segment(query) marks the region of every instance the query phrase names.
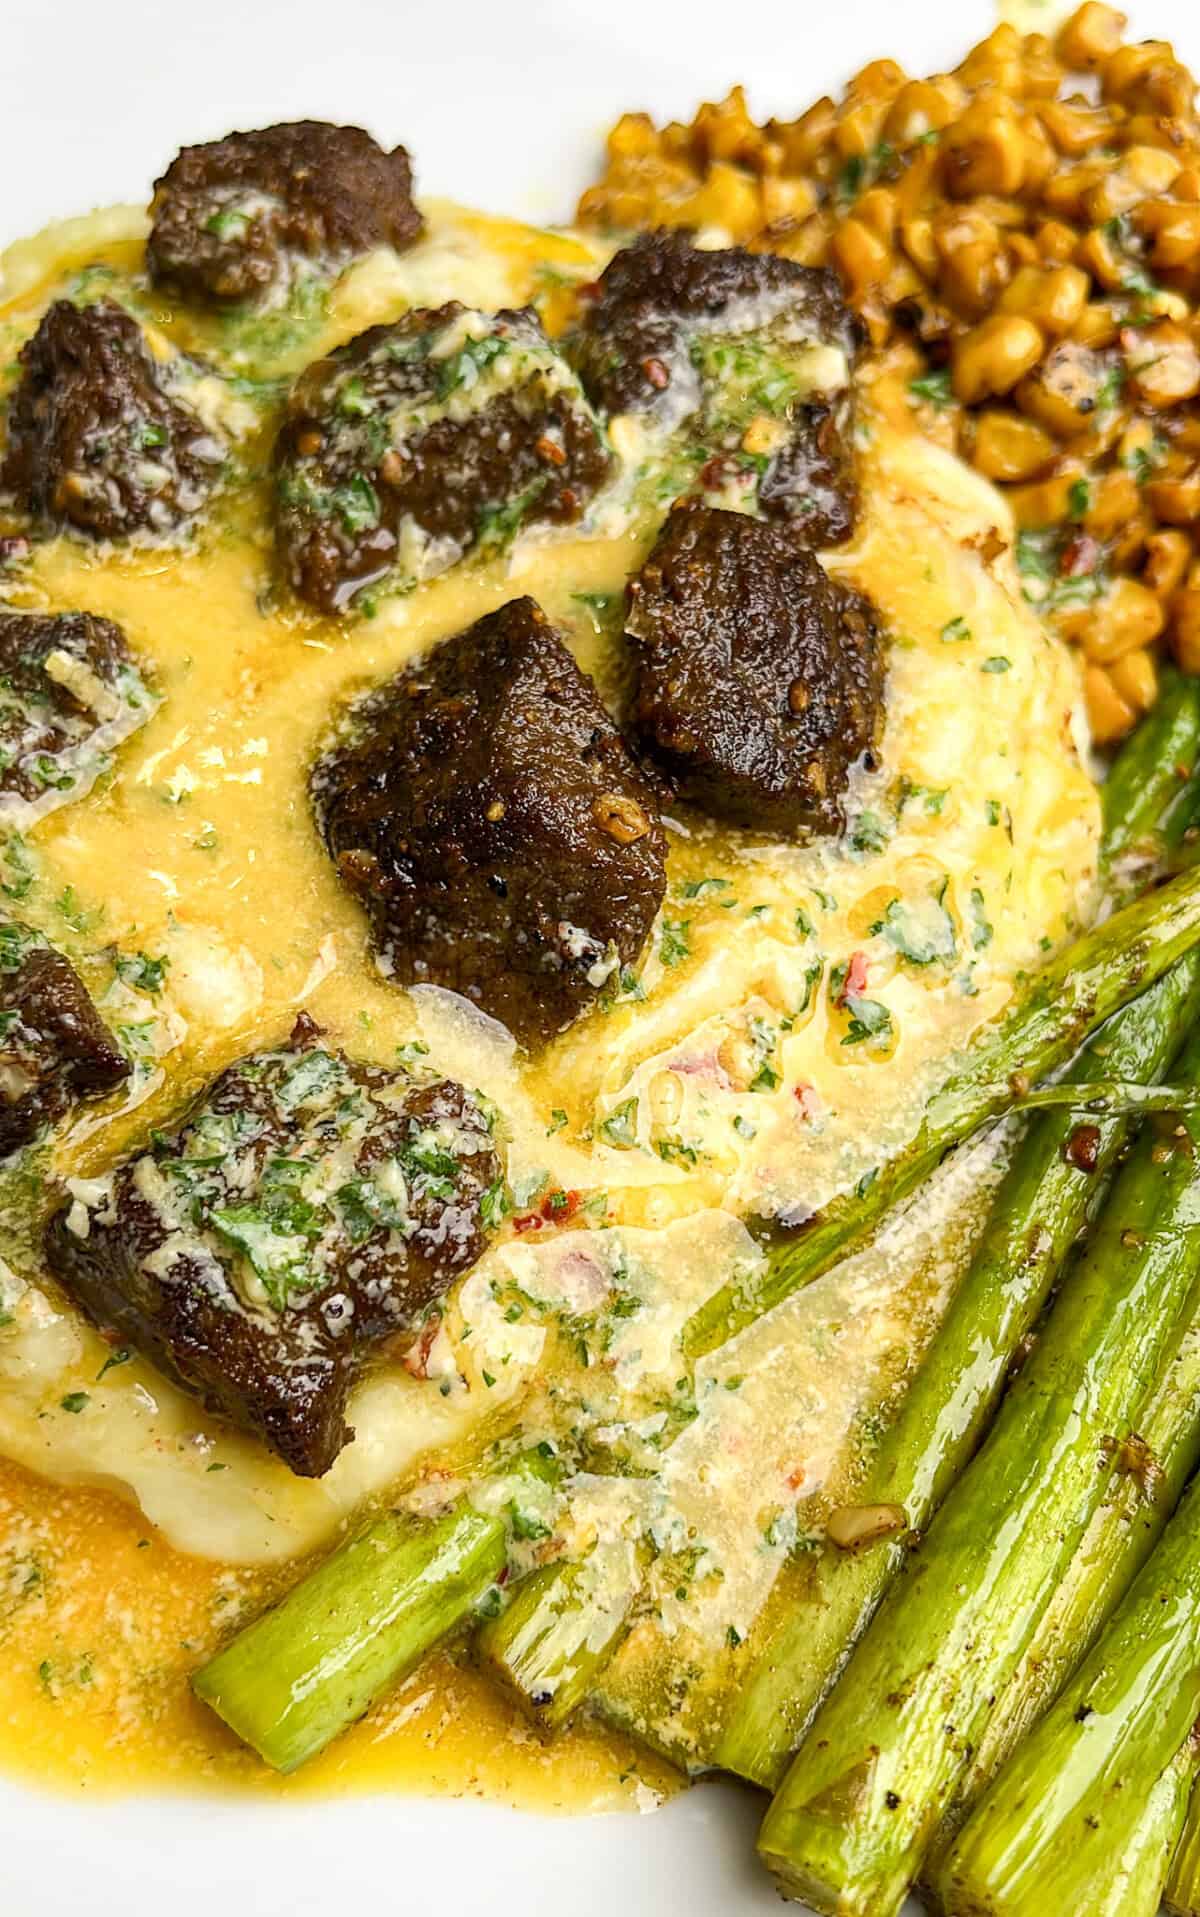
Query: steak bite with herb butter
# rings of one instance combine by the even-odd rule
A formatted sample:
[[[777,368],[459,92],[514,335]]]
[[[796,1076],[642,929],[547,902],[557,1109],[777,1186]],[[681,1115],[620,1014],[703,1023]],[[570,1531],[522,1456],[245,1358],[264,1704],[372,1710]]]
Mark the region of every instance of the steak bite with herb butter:
[[[852,373],[861,339],[860,324],[845,303],[836,275],[770,254],[699,248],[683,228],[645,234],[614,256],[602,275],[572,352],[590,400],[609,414],[638,416],[663,433],[684,432],[702,490],[789,522],[808,545],[829,545],[850,537],[859,501],[852,440]]]
[[[43,532],[69,527],[101,539],[122,539],[140,531],[163,536],[181,527],[199,511],[221,474],[226,450],[197,413],[171,395],[162,366],[152,357],[140,327],[125,310],[107,299],[82,307],[56,300],[18,356],[21,375],[8,407],[6,456],[0,469],[0,486]]]
[[[131,1068],[69,961],[38,933],[17,921],[0,921],[0,1158],[30,1143],[43,1127],[58,1122],[78,1099],[110,1093],[130,1075]]]
[[[589,1007],[620,967],[637,962],[665,892],[665,840],[654,795],[588,680],[536,602],[524,597],[488,615],[352,707],[340,736],[313,769],[312,793],[323,835],[345,883],[361,897],[373,920],[379,968],[399,983],[429,982],[452,988],[499,1020],[528,1046],[550,1039]]]
[[[571,370],[530,310],[481,313],[452,302],[435,310],[413,310],[392,324],[373,327],[304,371],[293,389],[276,449],[278,550],[286,580],[298,596],[328,614],[344,610],[368,586],[389,580],[404,588],[455,563],[467,550],[500,551],[526,526],[571,523],[608,475],[611,461],[599,427]]]
[[[264,301],[284,293],[303,268],[330,275],[377,246],[405,249],[421,235],[423,222],[413,199],[410,160],[403,146],[387,153],[364,130],[311,120],[231,134],[213,142],[183,148],[155,185],[147,263],[152,282],[186,298],[219,305]]]
[[[0,610],[0,821],[24,826],[53,809],[85,796],[110,761],[114,748],[146,722],[158,702],[141,675],[120,627],[87,613],[45,614]]]
[[[100,1180],[78,1181],[47,1229],[47,1257],[58,1278],[98,1325],[134,1345],[209,1407],[267,1443],[298,1476],[322,1476],[352,1435],[344,1416],[347,1394],[370,1346],[411,1327],[479,1257],[502,1210],[502,1169],[483,1106],[458,1083],[359,1063],[312,1042],[315,1030],[303,1019],[286,1047],[250,1055],[223,1071],[173,1134],[155,1133],[150,1148]]]
[[[870,752],[880,727],[884,668],[873,609],[859,594],[827,575],[814,555],[778,525],[692,502],[673,509],[649,558],[628,589],[627,630],[638,656],[634,722],[643,744],[684,796],[717,818],[775,833],[833,833],[843,825],[841,801],[851,768]]]

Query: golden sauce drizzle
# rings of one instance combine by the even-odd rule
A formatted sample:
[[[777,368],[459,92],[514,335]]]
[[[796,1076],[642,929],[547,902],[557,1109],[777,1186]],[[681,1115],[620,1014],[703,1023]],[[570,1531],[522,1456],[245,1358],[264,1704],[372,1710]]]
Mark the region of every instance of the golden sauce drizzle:
[[[106,1493],[56,1487],[0,1460],[0,1767],[27,1782],[91,1794],[208,1787],[291,1797],[382,1790],[498,1799],[520,1808],[585,1812],[651,1808],[680,1784],[677,1774],[628,1740],[589,1722],[545,1742],[479,1672],[444,1651],[429,1658],[325,1753],[293,1778],[277,1778],[189,1692],[189,1674],[229,1631],[233,1618],[253,1615],[272,1594],[272,1581],[260,1572],[230,1569],[173,1551],[127,1504]]]

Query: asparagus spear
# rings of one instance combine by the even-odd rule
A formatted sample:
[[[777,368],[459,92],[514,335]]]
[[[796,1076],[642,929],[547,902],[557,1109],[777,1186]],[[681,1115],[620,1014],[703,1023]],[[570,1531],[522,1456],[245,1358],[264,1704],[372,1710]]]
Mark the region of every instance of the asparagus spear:
[[[860,1493],[862,1504],[900,1505],[919,1531],[978,1441],[1012,1356],[1027,1333],[1070,1246],[1105,1189],[1107,1174],[1129,1131],[1126,1125],[1097,1127],[1091,1137],[1094,1171],[1076,1170],[1068,1153],[1076,1125],[1065,1120],[1034,1123],[997,1195],[988,1227],[947,1317]],[[725,1714],[687,1760],[732,1770],[771,1789],[777,1785],[790,1755],[904,1558],[904,1542],[890,1539],[850,1558],[831,1548],[790,1567],[738,1663]],[[1200,753],[1200,683],[1175,677],[1163,689],[1163,698],[1121,752],[1103,789],[1105,828],[1100,857],[1110,888],[1120,890],[1116,866],[1128,851],[1155,842],[1180,806],[1181,784]],[[1102,1088],[1104,1072],[1154,1082],[1195,1014],[1186,971],[1178,971],[1171,986],[1156,989],[1112,1020],[1067,1080],[1019,1100],[1024,1109],[1050,1095],[1060,1101]],[[597,1700],[623,1723],[628,1715],[619,1699],[607,1700],[602,1681]],[[1130,1102],[1108,1098],[1106,1112],[1127,1119]]]
[[[1175,1332],[1172,1350],[1138,1419],[1137,1444],[1112,1465],[1105,1495],[1008,1686],[996,1700],[986,1730],[934,1847],[935,1861],[984,1790],[1051,1703],[1094,1642],[1155,1545],[1200,1457],[1200,1279],[1195,1280]]]
[[[196,1687],[274,1762],[294,1767],[368,1703],[371,1695],[463,1615],[462,1591],[456,1587],[457,1556],[452,1548],[441,1561],[436,1531],[400,1537],[385,1520],[386,1536],[376,1527],[321,1568],[284,1603],[196,1676]],[[995,1028],[974,1070],[968,1066],[934,1102],[907,1161],[924,1153],[924,1170],[942,1148],[990,1117],[1000,1100],[994,1076],[1014,1066],[1035,1076],[1059,1063],[1081,1035],[1165,971],[1191,941],[1200,916],[1195,882],[1183,881],[1078,943],[1071,964],[1051,967],[1013,1014]],[[374,1622],[362,1604],[343,1630],[326,1618],[309,1648],[336,1656],[336,1669],[354,1677],[339,1710],[334,1708],[327,1676],[313,1675],[313,1727],[303,1732],[291,1697],[276,1696],[274,1710],[266,1695],[278,1675],[275,1636],[300,1638],[296,1654],[303,1659],[314,1595],[327,1582],[340,1598],[343,1583],[336,1566],[370,1541],[390,1560],[396,1612]],[[1118,821],[1135,805],[1149,817],[1154,807],[1143,797],[1150,784],[1161,795],[1168,785],[1161,772],[1164,716],[1158,717],[1159,749],[1125,780],[1126,797],[1112,808]],[[827,1265],[864,1235],[846,1218],[840,1231],[823,1237]],[[593,1674],[620,1636],[619,1616],[609,1637],[600,1640],[590,1624],[575,1644],[600,1643]],[[267,1679],[256,1702],[246,1641],[259,1642]],[[475,1524],[495,1525],[466,1508],[456,1515],[464,1528],[456,1540],[467,1564],[466,1538]],[[893,1196],[909,1188],[922,1175],[907,1162],[901,1174],[885,1180]],[[1185,721],[1176,713],[1169,736],[1181,758],[1187,745]],[[721,1314],[709,1314],[707,1325],[690,1327],[693,1344],[710,1338]],[[589,1678],[574,1671],[562,1699],[582,1694]],[[748,1301],[738,1299],[734,1318],[748,1322]],[[295,1622],[269,1631],[273,1620],[285,1614]],[[1159,703],[1159,716],[1174,711],[1170,698]],[[824,1267],[809,1255],[809,1276]],[[502,1552],[502,1538],[493,1530],[490,1541]],[[801,1279],[791,1275],[781,1296]]]
[[[1169,1143],[1147,1132],[1134,1150],[1084,1256],[1064,1285],[1034,1354],[1010,1389],[984,1445],[934,1518],[925,1542],[893,1587],[809,1733],[765,1819],[759,1849],[785,1889],[806,1898],[820,1910],[883,1917],[898,1909],[969,1767],[993,1704],[1013,1673],[1103,1494],[1101,1467],[1114,1442],[1127,1440],[1161,1366],[1194,1276],[1200,1207],[1199,1119],[1180,1120]],[[1182,1079],[1200,1080],[1200,1033],[1189,1040],[1178,1067]]]
[[[467,1617],[499,1575],[505,1561],[505,1527],[462,1502],[441,1519],[420,1527],[393,1516],[382,1518],[345,1544],[193,1676],[193,1690],[278,1771],[292,1772],[362,1714],[379,1691],[414,1666],[424,1652]]]
[[[1162,687],[1161,695],[1116,760],[1101,792],[1104,824],[1102,863],[1109,872],[1128,854],[1143,846],[1160,831],[1173,803],[1193,773],[1200,750],[1200,680],[1173,675]]]
[[[914,1528],[923,1524],[960,1460],[968,1456],[993,1404],[1012,1352],[1029,1327],[1128,1133],[1124,1120],[1131,1108],[1165,1108],[1157,1089],[1138,1102],[1136,1077],[1153,1078],[1168,1058],[1182,1003],[1192,991],[1191,1016],[1200,1010],[1197,961],[1189,957],[1156,987],[1118,1013],[1074,1079],[1082,1088],[1073,1110],[1121,1113],[1089,1128],[1089,1172],[1077,1171],[1065,1153],[1079,1122],[1070,1109],[1037,1129],[1006,1188],[1014,1210],[1004,1209],[965,1285],[960,1312],[938,1342],[883,1453],[862,1503],[902,1503]],[[771,1788],[853,1641],[860,1634],[904,1552],[895,1542],[833,1572],[823,1565],[812,1573],[820,1586],[814,1605],[797,1606],[794,1617],[735,1703],[735,1717],[711,1761]],[[641,1580],[623,1565],[616,1596],[611,1583],[567,1561],[545,1570],[486,1632],[482,1655],[540,1723],[556,1727],[595,1686],[624,1638]],[[988,1308],[996,1324],[989,1338],[979,1320]],[[1185,1087],[1182,1098],[1200,1102],[1200,1092]],[[1056,1088],[1055,1105],[1065,1105],[1066,1086]]]
[[[1196,940],[1200,911],[1196,874],[1188,874],[1125,908],[1102,927],[1085,935],[1037,976],[1013,1009],[975,1044],[957,1076],[929,1102],[922,1130],[908,1151],[884,1167],[865,1197],[854,1193],[835,1200],[809,1232],[774,1255],[766,1281],[753,1290],[727,1286],[685,1324],[682,1343],[689,1355],[705,1352],[833,1265],[867,1237],[892,1203],[926,1177],[946,1150],[1013,1103],[1014,1076],[1021,1085],[1064,1062],[1087,1034],[1164,973]],[[561,1644],[567,1632],[574,1638],[575,1652],[598,1679],[621,1639],[605,1630],[606,1602],[589,1603],[586,1586],[567,1594],[559,1587],[571,1576],[569,1565],[559,1565],[537,1587],[538,1623],[520,1611],[508,1629],[522,1634],[523,1641]],[[1123,1052],[1108,1055],[1096,1078],[1138,1077],[1137,1049],[1126,1067]],[[530,1702],[533,1689],[524,1687],[515,1663],[504,1674]],[[583,1671],[578,1668],[571,1695],[584,1694]],[[532,1688],[544,1689],[536,1666],[529,1671]],[[789,1706],[777,1735],[786,1736],[791,1719]]]
[[[1182,1836],[1173,1854],[1164,1889],[1164,1899],[1167,1909],[1181,1917],[1200,1917],[1200,1792],[1191,1798],[1184,1824]]]
[[[995,1404],[1013,1355],[1032,1327],[1061,1266],[1105,1190],[1109,1173],[1128,1137],[1128,1122],[1108,1117],[1088,1130],[1086,1155],[1077,1163],[1078,1120],[1070,1113],[1052,1112],[1029,1129],[997,1193],[986,1230],[946,1317],[881,1444],[858,1500],[862,1505],[900,1505],[912,1531],[921,1532],[975,1446]],[[851,1556],[829,1546],[798,1570],[805,1586],[752,1664],[712,1757],[717,1765],[774,1789],[788,1760],[907,1554],[903,1539],[895,1536]],[[1093,1040],[1071,1075],[1082,1087],[1108,1073],[1153,1082],[1200,1011],[1200,955],[1193,955],[1121,1013]]]
[[[1200,877],[1194,870],[1143,896],[1076,941],[1032,978],[1010,1010],[976,1037],[958,1069],[928,1101],[920,1127],[908,1146],[881,1167],[864,1196],[859,1189],[837,1196],[805,1228],[775,1249],[764,1276],[723,1286],[686,1322],[681,1339],[686,1356],[696,1358],[714,1349],[864,1242],[883,1217],[930,1173],[948,1149],[1011,1107],[1015,1089],[1065,1064],[1088,1034],[1161,975],[1195,943],[1200,919]]]
[[[544,1568],[522,1583],[506,1610],[480,1630],[477,1646],[487,1668],[522,1703],[541,1728],[559,1729],[592,1687],[625,1635],[641,1582],[641,1568],[633,1543],[619,1539],[598,1542],[584,1559]]]
[[[1097,1906],[1098,1917],[1156,1917],[1161,1907],[1160,1896],[1188,1811],[1189,1802],[1200,1763],[1200,1751],[1191,1738],[1151,1789],[1144,1811],[1118,1867],[1109,1898]]]
[[[936,1876],[934,1890],[948,1914],[1004,1913],[1004,1917],[1034,1917],[1046,1912],[1103,1909],[1129,1849],[1144,1845],[1143,1820],[1178,1833],[1186,1806],[1180,1791],[1168,1792],[1168,1816],[1160,1819],[1154,1797],[1161,1780],[1189,1743],[1200,1708],[1200,1490],[1198,1485],[1185,1497],[1156,1549],[1084,1664],[973,1813]],[[1158,1880],[1139,1886],[1148,1912],[1156,1908],[1167,1866],[1164,1855]]]
[[[1088,933],[1038,975],[1016,1007],[977,1041],[958,1075],[928,1103],[923,1127],[909,1149],[883,1168],[865,1197],[853,1193],[834,1200],[812,1227],[770,1259],[767,1278],[756,1287],[726,1286],[686,1323],[682,1339],[686,1354],[694,1356],[708,1351],[805,1283],[810,1282],[867,1238],[886,1211],[932,1171],[945,1151],[1013,1102],[1013,1079],[1035,1078],[1066,1060],[1085,1036],[1157,977],[1195,941],[1196,902],[1179,893],[1179,911],[1169,914],[1188,929],[1147,936],[1135,930],[1175,888],[1194,883],[1193,873],[1127,906],[1098,930]],[[544,1615],[554,1614],[556,1633],[571,1627],[578,1647],[601,1641],[605,1648],[593,1667],[598,1678],[619,1641],[602,1635],[602,1618],[581,1616],[585,1597],[565,1598],[554,1586],[568,1571],[561,1565],[539,1592]],[[757,1752],[734,1745],[716,1760],[772,1781],[785,1753],[777,1740],[787,1740],[819,1698],[819,1690],[805,1706],[781,1699],[781,1718],[767,1731],[772,1740],[761,1774]],[[1140,953],[1129,966],[1122,986],[1101,950],[1113,947]],[[1099,1076],[1137,1077],[1137,1064],[1115,1066],[1111,1055]],[[870,1610],[858,1612],[860,1630]]]

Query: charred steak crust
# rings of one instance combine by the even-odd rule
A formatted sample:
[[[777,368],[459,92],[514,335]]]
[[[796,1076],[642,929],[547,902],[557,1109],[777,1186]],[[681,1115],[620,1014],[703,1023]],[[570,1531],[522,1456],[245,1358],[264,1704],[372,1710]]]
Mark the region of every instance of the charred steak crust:
[[[18,921],[0,921],[0,1158],[30,1143],[44,1126],[57,1123],[80,1098],[104,1095],[123,1083],[132,1070],[69,961],[37,933]]]
[[[482,1253],[503,1175],[484,1110],[461,1085],[362,1064],[296,1036],[287,1047],[250,1055],[223,1071],[172,1135],[155,1134],[153,1145],[55,1213],[47,1227],[46,1252],[53,1272],[98,1325],[131,1342],[204,1404],[263,1441],[299,1476],[323,1475],[352,1436],[344,1417],[348,1391],[370,1346],[410,1327]]]
[[[665,890],[665,842],[655,797],[585,675],[534,600],[523,597],[482,619],[353,707],[341,736],[317,763],[310,784],[320,826],[343,879],[362,898],[372,918],[381,969],[399,983],[434,982],[469,997],[531,1047],[563,1030],[592,1003],[618,967],[638,961]]]
[[[649,558],[629,587],[627,629],[638,657],[634,720],[641,743],[688,800],[731,823],[777,833],[838,831],[843,823],[841,800],[851,767],[873,748],[881,720],[884,671],[875,616],[867,600],[827,575],[814,555],[775,524],[691,502],[672,511]]]
[[[685,426],[704,439],[708,477],[742,467],[765,515],[789,520],[810,545],[837,544],[850,536],[856,519],[858,494],[853,447],[853,371],[864,336],[832,270],[805,266],[773,254],[698,248],[685,228],[646,233],[615,255],[602,275],[571,352],[589,399],[606,413],[644,415],[667,427]],[[786,428],[768,453],[746,452],[746,428],[765,416]],[[796,349],[815,346],[837,349],[825,362],[828,386],[813,362],[801,378]]]
[[[366,587],[393,574],[417,576],[452,564],[471,547],[500,548],[527,524],[570,524],[607,476],[611,461],[599,427],[570,368],[529,310],[481,314],[453,302],[435,310],[412,310],[396,322],[371,328],[303,372],[293,390],[276,448],[277,547],[285,579],[298,596],[325,612],[341,611]]]
[[[259,301],[286,288],[299,261],[330,273],[380,245],[404,251],[421,235],[423,221],[413,199],[410,158],[402,146],[387,153],[363,129],[302,120],[230,135],[215,141],[183,148],[155,185],[146,263],[153,282],[190,300],[221,305]]]
[[[7,453],[0,471],[0,486],[46,531],[68,526],[101,539],[121,539],[141,530],[160,535],[177,530],[199,510],[221,474],[225,450],[196,413],[170,396],[135,319],[110,300],[79,308],[62,299],[51,306],[18,357],[22,373],[9,404]]]
[[[109,761],[110,752],[148,719],[157,704],[118,625],[86,613],[43,614],[0,610],[0,821],[26,824],[49,811],[84,796]]]

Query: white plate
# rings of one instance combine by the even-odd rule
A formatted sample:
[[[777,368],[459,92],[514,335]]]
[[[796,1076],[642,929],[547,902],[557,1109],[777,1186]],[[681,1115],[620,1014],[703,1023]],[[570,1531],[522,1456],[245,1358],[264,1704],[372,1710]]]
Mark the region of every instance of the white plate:
[[[213,0],[168,8],[155,0],[2,0],[4,105],[0,117],[0,244],[95,204],[141,199],[181,143],[303,115],[356,122],[413,152],[419,189],[542,220],[564,219],[597,164],[603,130],[624,107],[687,117],[701,98],[720,98],[733,79],[746,82],[755,111],[793,115],[824,90],[835,90],[867,59],[888,53],[917,75],[951,64],[995,22],[989,0],[790,0],[455,0]],[[651,1818],[540,1819],[474,1803],[381,1798],[287,1806],[209,1799],[65,1803],[0,1783],[0,1909],[63,1917],[328,1917],[331,1911],[422,1912],[423,1917],[543,1917],[748,1917],[780,1908],[752,1856],[760,1798],[729,1784],[705,1784]],[[1128,8],[1139,34],[1177,38],[1183,57],[1200,64],[1200,33],[1189,0],[1151,0]],[[1054,16],[1027,1],[1027,23]]]

